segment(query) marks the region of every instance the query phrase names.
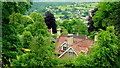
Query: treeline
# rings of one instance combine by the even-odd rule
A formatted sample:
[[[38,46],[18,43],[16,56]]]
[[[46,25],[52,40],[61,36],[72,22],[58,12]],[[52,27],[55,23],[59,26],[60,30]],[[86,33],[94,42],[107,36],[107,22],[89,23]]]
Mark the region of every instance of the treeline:
[[[80,34],[87,35],[88,33],[88,29],[87,25],[80,20],[81,19],[75,18],[70,21],[66,19],[62,22],[58,21],[56,22],[58,26],[58,28],[61,28],[63,32],[62,33],[75,34]]]
[[[35,10],[37,10],[37,12],[42,13],[44,13],[46,10],[47,12],[46,7],[50,7],[51,5],[51,7],[58,6],[65,6],[75,4],[72,2],[33,2],[33,6],[30,8],[28,12],[30,12],[30,13],[34,11]]]

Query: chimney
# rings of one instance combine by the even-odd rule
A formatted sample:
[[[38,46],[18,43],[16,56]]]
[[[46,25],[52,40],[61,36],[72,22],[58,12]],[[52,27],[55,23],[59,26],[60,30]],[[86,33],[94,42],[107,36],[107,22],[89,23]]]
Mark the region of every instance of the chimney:
[[[77,37],[79,35],[77,31]]]
[[[61,31],[61,29],[59,27],[57,30],[57,38],[59,38]]]
[[[98,41],[98,37],[97,39],[98,35],[98,31],[96,34],[95,32],[94,41]]]
[[[52,33],[53,35],[52,31],[52,27],[50,30],[51,35]]]
[[[68,34],[68,41],[67,41],[69,48],[73,43],[73,34]]]
[[[51,34],[54,34],[52,32],[52,28],[47,30],[49,31],[48,32]]]

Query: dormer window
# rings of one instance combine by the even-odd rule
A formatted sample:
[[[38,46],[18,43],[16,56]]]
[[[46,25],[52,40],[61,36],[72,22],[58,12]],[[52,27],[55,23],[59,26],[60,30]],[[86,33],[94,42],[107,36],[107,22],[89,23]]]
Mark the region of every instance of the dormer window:
[[[67,47],[63,46],[63,49],[64,51],[67,50]]]
[[[61,45],[62,47],[61,51],[62,50],[65,50],[63,51],[67,50],[68,47],[67,46],[66,42]]]
[[[73,50],[69,50],[68,54],[69,53],[68,55],[70,56],[74,56],[74,51]]]

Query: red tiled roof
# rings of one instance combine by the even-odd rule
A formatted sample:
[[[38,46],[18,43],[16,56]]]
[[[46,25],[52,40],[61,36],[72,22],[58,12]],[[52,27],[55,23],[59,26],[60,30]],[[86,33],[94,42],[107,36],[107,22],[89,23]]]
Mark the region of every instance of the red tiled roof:
[[[67,37],[63,36],[60,36],[58,40],[58,45],[59,45],[65,42],[66,40],[67,42]]]
[[[74,37],[73,40],[74,38],[74,42],[72,46],[71,46],[78,55],[81,51],[87,52],[88,53],[90,49],[90,48],[92,45],[94,41],[89,39],[85,39]],[[61,51],[61,46],[60,45],[65,42],[67,42],[67,36],[60,36],[57,42],[58,46],[55,48],[55,52],[59,52],[59,54],[63,53],[63,51]],[[88,52],[87,50],[88,48]],[[86,50],[86,48],[87,48],[87,49]]]
[[[60,36],[57,42],[57,47],[55,48],[55,52],[59,52],[61,50],[61,46],[60,45],[65,42],[67,42],[67,37],[63,36]]]
[[[79,42],[72,45],[72,47],[76,52],[78,55],[81,51],[82,50],[86,52],[87,51],[86,48],[88,48],[88,52],[89,52],[91,45],[92,43],[93,45],[93,40],[85,39],[81,41],[79,41]]]

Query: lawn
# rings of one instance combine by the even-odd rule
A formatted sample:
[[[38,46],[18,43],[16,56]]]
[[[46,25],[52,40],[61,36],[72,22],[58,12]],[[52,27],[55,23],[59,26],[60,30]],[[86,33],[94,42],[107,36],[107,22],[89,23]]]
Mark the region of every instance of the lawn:
[[[65,16],[63,15],[54,15],[56,19],[57,18],[61,16]]]

